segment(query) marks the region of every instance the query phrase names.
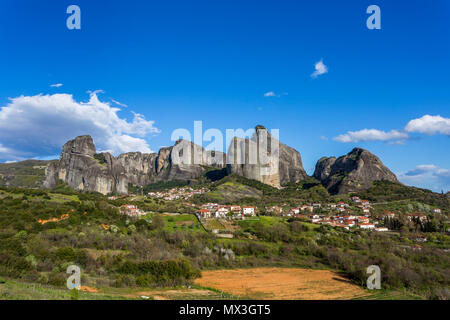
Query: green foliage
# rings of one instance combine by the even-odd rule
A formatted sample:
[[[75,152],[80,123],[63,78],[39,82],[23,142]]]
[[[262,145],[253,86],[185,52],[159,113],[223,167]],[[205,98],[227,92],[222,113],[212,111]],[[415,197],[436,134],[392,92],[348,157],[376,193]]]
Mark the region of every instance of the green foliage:
[[[360,193],[360,197],[374,202],[403,200],[416,201],[427,205],[421,209],[429,209],[429,205],[440,208],[450,213],[450,199],[444,194],[433,193],[433,192],[429,190],[406,186],[401,184],[387,181],[375,181],[369,189]]]
[[[45,167],[52,161],[29,160],[13,163],[0,163],[0,185],[7,185],[11,187],[32,188],[39,188],[42,184],[45,179]]]
[[[180,181],[175,180],[171,181],[162,181],[153,183],[143,187],[143,191],[145,195],[149,192],[163,191],[166,190],[178,187],[182,187],[186,186],[190,183],[186,181]]]
[[[105,156],[103,153],[97,153],[93,156],[95,157],[93,158],[97,160],[99,164],[104,165],[106,165],[106,161]]]
[[[117,272],[124,274],[129,274],[137,276],[136,281],[136,285],[145,287],[150,285],[169,286],[174,286],[184,284],[200,276],[200,271],[192,267],[190,263],[186,260],[179,259],[177,260],[155,261],[136,262],[126,261],[117,268]]]
[[[396,219],[381,222],[398,232],[381,233],[356,230],[348,231],[313,224],[294,218],[287,219],[275,216],[264,216],[237,222],[240,228],[234,232],[235,239],[219,239],[207,232],[191,232],[203,230],[194,215],[161,215],[155,212],[180,212],[190,210],[177,201],[171,202],[158,199],[142,199],[133,201],[129,198],[111,201],[96,193],[83,193],[67,190],[68,194],[16,188],[0,188],[0,276],[59,286],[65,285],[67,264],[81,265],[84,274],[92,283],[98,279],[106,286],[128,287],[173,286],[189,283],[199,275],[198,270],[214,268],[240,268],[262,266],[296,266],[315,268],[330,268],[341,271],[357,284],[364,285],[367,276],[364,272],[369,264],[378,264],[382,270],[382,282],[387,288],[417,293],[425,297],[443,298],[447,293],[439,288],[449,287],[448,267],[450,263],[447,250],[450,246],[450,237],[444,233],[447,214],[438,219],[429,208],[439,207],[446,213],[447,207],[441,196],[420,190],[412,192],[413,200],[404,199],[404,187],[396,185],[374,186],[367,194],[373,202],[384,198],[396,200],[375,206],[382,214],[392,206],[400,213]],[[240,200],[238,204],[250,203],[261,209],[267,204],[285,202],[289,205],[304,202],[332,200],[315,180],[309,179],[296,184],[288,184],[282,191],[264,185],[263,198]],[[118,213],[117,207],[126,203],[136,203],[140,209],[153,212],[139,220],[133,220]],[[232,178],[210,185],[215,192],[222,186],[259,190],[259,182],[243,180],[238,181]],[[426,211],[428,219],[422,222],[406,220],[404,214],[409,209]],[[68,212],[71,218],[41,225],[36,220],[58,218]],[[236,259],[225,259],[221,249],[233,250]],[[425,235],[429,241],[417,243],[414,239]],[[101,224],[110,225],[108,230],[102,229]],[[341,199],[348,202],[347,195]]]

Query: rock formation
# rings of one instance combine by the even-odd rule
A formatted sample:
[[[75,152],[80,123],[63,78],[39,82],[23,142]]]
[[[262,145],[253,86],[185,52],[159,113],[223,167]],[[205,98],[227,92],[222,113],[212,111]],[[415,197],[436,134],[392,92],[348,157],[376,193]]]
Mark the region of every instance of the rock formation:
[[[315,168],[314,177],[322,182],[331,194],[342,194],[366,189],[370,187],[372,182],[378,180],[385,180],[394,182],[398,182],[396,176],[388,168],[384,166],[380,159],[376,156],[368,151],[360,148],[355,148],[349,153],[336,159],[335,157],[322,157],[317,163]]]
[[[114,193],[127,193],[129,183],[139,186],[144,186],[154,182],[177,180],[189,180],[197,178],[202,175],[206,167],[224,168],[225,164],[225,154],[221,152],[206,151],[201,147],[185,140],[178,140],[174,146],[163,148],[158,153],[144,154],[139,152],[123,153],[116,158],[108,153],[97,154],[93,139],[89,136],[80,136],[66,143],[63,147],[59,161],[49,164],[46,170],[46,179],[43,186],[49,188],[54,187],[60,179],[77,190],[95,191],[103,194]]]
[[[233,173],[247,178],[256,180],[278,188],[289,182],[297,182],[307,177],[307,175],[303,168],[301,157],[299,152],[292,148],[282,143],[274,137],[263,126],[257,126],[254,134],[251,139],[234,138],[231,143],[227,153],[227,170],[229,174]]]
[[[46,170],[46,179],[43,186],[49,188],[56,185],[58,180],[62,180],[72,187],[78,190],[95,191],[105,194],[113,192],[120,193],[126,193],[128,188],[128,183],[124,168],[113,156],[108,153],[104,153],[100,160],[93,157],[96,155],[96,149],[91,136],[81,136],[66,143],[63,147],[59,162],[51,163]]]

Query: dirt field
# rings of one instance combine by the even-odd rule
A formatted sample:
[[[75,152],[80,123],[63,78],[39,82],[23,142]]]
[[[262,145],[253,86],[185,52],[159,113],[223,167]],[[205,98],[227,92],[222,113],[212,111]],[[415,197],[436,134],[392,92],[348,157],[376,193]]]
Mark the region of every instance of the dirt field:
[[[196,284],[205,287],[211,287],[237,296],[258,299],[293,300],[302,299],[320,300],[335,299],[349,299],[369,295],[365,290],[351,283],[346,279],[340,276],[336,273],[328,270],[315,270],[295,268],[255,268],[251,269],[240,269],[228,270],[206,271],[202,272],[202,278],[196,280]]]

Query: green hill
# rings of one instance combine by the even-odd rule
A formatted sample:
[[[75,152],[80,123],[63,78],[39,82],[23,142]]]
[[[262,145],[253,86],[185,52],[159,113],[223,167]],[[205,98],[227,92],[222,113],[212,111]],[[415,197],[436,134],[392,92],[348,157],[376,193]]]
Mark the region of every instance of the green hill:
[[[206,196],[213,201],[224,202],[232,202],[246,198],[261,198],[264,192],[251,187],[240,183],[235,181],[225,181],[212,189],[211,191],[206,194]]]
[[[35,188],[40,188],[45,178],[45,167],[52,161],[30,160],[20,162],[12,163],[0,163],[0,185],[12,187]]]

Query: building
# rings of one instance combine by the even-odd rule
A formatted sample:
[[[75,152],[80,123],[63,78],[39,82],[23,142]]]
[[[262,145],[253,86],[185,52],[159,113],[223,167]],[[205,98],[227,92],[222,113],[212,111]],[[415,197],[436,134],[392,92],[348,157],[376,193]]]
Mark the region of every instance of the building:
[[[371,230],[375,229],[375,225],[370,223],[363,223],[359,225],[360,228],[365,229]]]
[[[211,211],[207,209],[200,209],[198,212],[198,216],[201,218],[211,218]]]
[[[215,217],[218,218],[225,218],[229,212],[229,209],[225,206],[221,206],[223,207],[219,207],[215,213]]]
[[[255,214],[255,207],[253,206],[243,206],[242,208],[244,216],[245,215],[254,216]]]
[[[302,205],[300,208],[301,211],[306,211],[313,212],[314,208],[313,206],[306,205]]]
[[[241,211],[241,207],[238,205],[232,205],[231,204],[230,209],[233,213],[240,213]]]
[[[370,222],[368,217],[358,217],[357,219],[359,224],[363,224],[368,223]]]
[[[135,217],[135,218],[139,217],[144,214],[144,212],[138,209],[136,205],[133,205],[127,204],[120,207],[120,211],[121,213],[130,217]]]
[[[441,213],[441,209],[437,208],[434,208],[433,211],[433,213]]]
[[[319,215],[310,215],[309,218],[310,219],[312,223],[317,223],[321,221],[321,219]]]
[[[266,208],[267,211],[270,212],[280,214],[284,211],[283,210],[281,207],[277,206],[274,206]]]

